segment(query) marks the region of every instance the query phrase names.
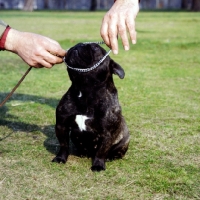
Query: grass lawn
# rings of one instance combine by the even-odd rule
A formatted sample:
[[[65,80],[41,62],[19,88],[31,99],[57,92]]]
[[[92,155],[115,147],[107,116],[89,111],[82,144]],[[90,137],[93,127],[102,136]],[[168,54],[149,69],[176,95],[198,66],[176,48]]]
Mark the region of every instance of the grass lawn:
[[[57,65],[50,70],[46,69],[33,69],[12,97],[0,110],[0,200],[34,200],[38,199],[47,200],[173,200],[185,200],[200,199],[200,14],[188,12],[140,12],[136,20],[138,37],[136,46],[131,45],[131,50],[127,52],[123,51],[120,40],[120,48],[119,55],[111,55],[125,70],[125,79],[121,80],[115,76],[115,83],[118,90],[120,103],[131,134],[131,141],[129,149],[124,159],[106,163],[107,170],[99,173],[94,173],[90,171],[91,160],[70,155],[66,165],[53,163],[51,161],[59,147],[54,133],[55,115],[55,109],[60,99],[70,85],[65,65]],[[101,41],[99,30],[104,12],[39,12],[1,11],[1,19],[6,21],[9,25],[19,30],[33,32],[45,35],[58,41],[65,50],[79,42],[90,41]],[[2,101],[6,95],[14,86],[28,67],[18,56],[5,51],[0,53],[0,100]]]

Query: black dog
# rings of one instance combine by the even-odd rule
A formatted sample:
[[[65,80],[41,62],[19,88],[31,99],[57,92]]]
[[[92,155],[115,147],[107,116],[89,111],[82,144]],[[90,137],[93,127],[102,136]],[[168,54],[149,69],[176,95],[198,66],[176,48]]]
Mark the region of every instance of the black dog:
[[[62,98],[56,110],[56,122],[55,131],[60,144],[60,149],[56,157],[51,161],[66,163],[69,153],[69,137],[73,143],[82,155],[86,155],[92,158],[92,171],[98,171],[105,170],[105,160],[112,160],[118,158],[122,158],[125,154],[128,148],[129,142],[129,134],[127,126],[121,112],[121,108],[118,101],[117,89],[114,84],[112,74],[117,74],[122,80],[124,77],[124,70],[108,56],[106,56],[106,51],[96,43],[86,44],[80,43],[70,49],[65,57],[65,61],[68,66],[68,73],[72,84],[68,91]],[[89,70],[104,57],[105,55],[105,60],[97,67],[89,72]],[[83,72],[81,70],[77,71],[71,68],[90,69]]]

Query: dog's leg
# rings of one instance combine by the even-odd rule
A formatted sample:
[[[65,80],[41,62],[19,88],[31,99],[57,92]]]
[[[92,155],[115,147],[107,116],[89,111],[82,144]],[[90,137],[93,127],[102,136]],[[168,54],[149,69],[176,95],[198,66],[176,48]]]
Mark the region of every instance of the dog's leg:
[[[66,126],[58,124],[57,123],[55,127],[56,135],[60,144],[60,149],[58,153],[54,159],[53,158],[52,162],[56,162],[58,163],[63,162],[61,163],[66,163],[69,153],[69,130]]]
[[[126,137],[125,137],[120,141],[116,144],[112,146],[112,140],[109,138],[104,139],[101,146],[97,152],[94,158],[93,158],[91,170],[94,171],[98,171],[105,170],[105,160],[107,159],[111,160],[115,159],[119,159],[123,157],[128,149],[130,138],[128,134]]]
[[[99,158],[95,156],[92,160],[92,165],[91,170],[94,171],[100,171],[105,170],[105,158]]]
[[[112,145],[111,138],[104,138],[104,140],[103,140],[101,145],[96,154],[92,160],[92,165],[91,170],[94,171],[99,171],[104,170],[106,169],[105,164],[106,157],[111,145]]]
[[[120,158],[124,157],[124,156],[128,149],[130,138],[128,134],[127,136],[123,138],[120,142],[112,146],[111,149],[110,149],[108,154],[107,157],[108,160],[120,159]]]

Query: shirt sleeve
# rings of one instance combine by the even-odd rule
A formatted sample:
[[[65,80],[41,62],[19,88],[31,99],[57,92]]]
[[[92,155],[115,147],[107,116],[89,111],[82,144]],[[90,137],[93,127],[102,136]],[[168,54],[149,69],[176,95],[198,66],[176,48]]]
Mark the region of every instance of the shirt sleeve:
[[[0,40],[2,36],[7,26],[7,25],[4,21],[0,20]]]
[[[137,1],[140,3],[140,0]],[[113,1],[115,2],[116,0]]]

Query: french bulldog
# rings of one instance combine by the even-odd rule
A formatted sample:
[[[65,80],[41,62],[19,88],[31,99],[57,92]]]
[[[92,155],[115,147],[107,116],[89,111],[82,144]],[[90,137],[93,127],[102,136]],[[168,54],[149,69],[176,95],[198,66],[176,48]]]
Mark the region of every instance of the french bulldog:
[[[71,81],[71,85],[58,104],[56,111],[56,121],[55,130],[57,138],[60,144],[60,149],[57,155],[52,161],[59,163],[66,163],[69,153],[69,143],[70,139],[81,154],[92,158],[92,162],[91,171],[98,171],[105,170],[105,162],[108,160],[112,160],[122,158],[125,154],[128,148],[130,137],[128,129],[119,104],[117,90],[114,84],[113,78],[113,74],[118,75],[122,80],[125,75],[123,68],[108,56],[106,56],[106,51],[99,45],[95,43],[88,44],[80,43],[69,49],[64,59],[68,67],[67,69],[69,77]],[[95,69],[89,70],[104,57],[106,58]],[[86,68],[87,70],[83,72],[80,70],[85,70]],[[77,72],[76,69],[80,69]]]

